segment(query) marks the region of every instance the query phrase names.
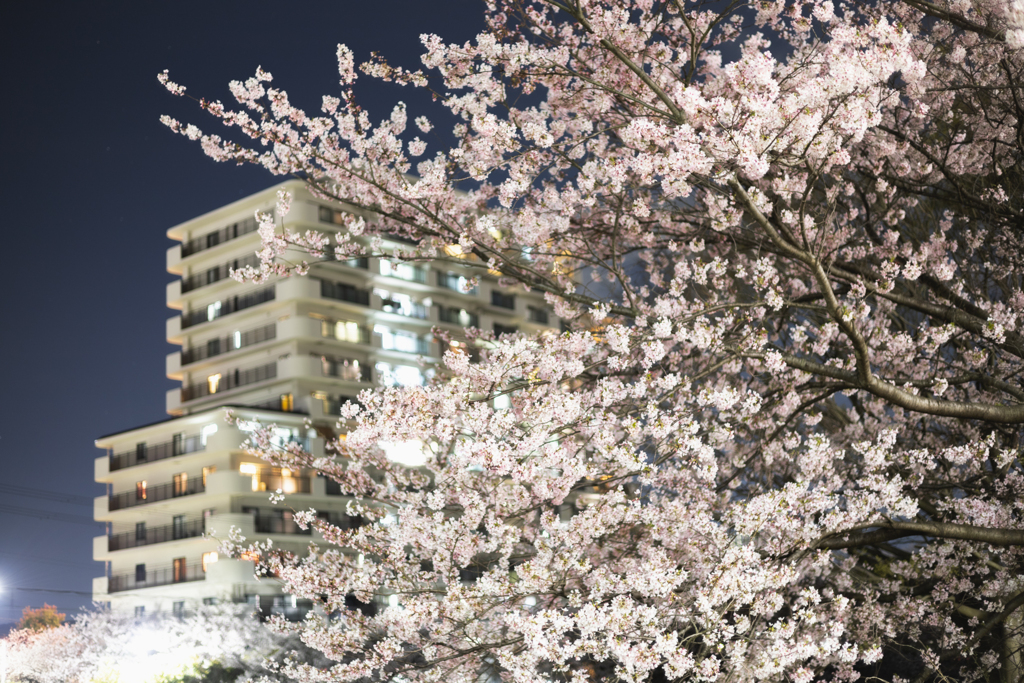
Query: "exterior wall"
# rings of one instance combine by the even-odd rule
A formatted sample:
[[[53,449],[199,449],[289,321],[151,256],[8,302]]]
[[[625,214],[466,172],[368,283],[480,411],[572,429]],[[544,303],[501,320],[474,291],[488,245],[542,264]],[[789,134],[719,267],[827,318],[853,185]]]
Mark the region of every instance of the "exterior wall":
[[[96,499],[94,517],[107,523],[107,535],[94,539],[94,558],[108,563],[107,575],[94,580],[94,597],[119,609],[167,610],[204,600],[281,599],[281,586],[273,580],[254,581],[250,562],[210,556],[233,525],[249,539],[273,538],[274,546],[301,552],[317,537],[303,534],[282,518],[285,509],[318,509],[343,522],[348,498],[327,494],[327,482],[303,472],[281,473],[241,451],[246,432],[225,422],[222,406],[233,405],[238,418],[276,424],[319,456],[324,454],[324,438],[303,423],[335,430],[340,402],[373,385],[414,381],[422,363],[438,362],[444,350],[430,332],[436,325],[459,339],[468,323],[484,329],[516,328],[532,332],[559,324],[538,295],[505,292],[494,279],[483,278],[475,292],[458,291],[457,278],[471,274],[458,263],[425,263],[394,267],[387,259],[369,258],[361,263],[322,262],[312,266],[309,276],[273,280],[263,285],[241,284],[226,276],[229,269],[250,263],[261,242],[252,219],[255,210],[271,211],[279,188],[287,187],[295,196],[284,229],[335,231],[334,210],[311,196],[300,182],[288,181],[170,229],[167,236],[180,242],[167,251],[167,271],[180,277],[167,286],[167,306],[175,314],[167,320],[166,338],[182,348],[166,357],[166,374],[182,386],[167,393],[166,406],[173,419],[101,438],[95,444],[108,451],[95,462],[95,481],[108,484],[108,495]],[[272,491],[280,487],[298,489],[275,511],[261,485]]]

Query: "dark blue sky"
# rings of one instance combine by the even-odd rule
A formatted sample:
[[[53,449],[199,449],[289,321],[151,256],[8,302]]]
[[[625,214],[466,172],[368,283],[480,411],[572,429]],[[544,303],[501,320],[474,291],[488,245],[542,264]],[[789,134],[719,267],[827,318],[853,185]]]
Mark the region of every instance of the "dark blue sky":
[[[193,95],[228,101],[227,81],[247,78],[262,64],[297,105],[316,111],[322,94],[337,94],[336,44],[348,43],[361,63],[375,49],[397,64],[418,69],[421,32],[435,32],[451,43],[471,39],[483,26],[479,0],[311,1],[212,0],[204,3],[179,0],[173,3],[113,2],[7,2],[0,8],[0,136],[0,161],[4,263],[0,271],[0,388],[0,624],[17,619],[23,607],[50,602],[72,613],[90,603],[91,578],[103,574],[103,565],[91,561],[92,537],[103,533],[102,525],[91,522],[91,497],[105,493],[92,479],[95,437],[164,418],[164,392],[175,385],[164,377],[164,356],[173,349],[164,342],[165,304],[167,228],[277,182],[259,169],[214,164],[195,145],[169,132],[157,119],[165,113],[212,130],[216,127],[190,102],[170,96],[155,80],[164,68]],[[411,117],[424,113],[429,100],[400,87],[362,79],[356,93],[375,120],[385,116],[397,100],[407,101]]]

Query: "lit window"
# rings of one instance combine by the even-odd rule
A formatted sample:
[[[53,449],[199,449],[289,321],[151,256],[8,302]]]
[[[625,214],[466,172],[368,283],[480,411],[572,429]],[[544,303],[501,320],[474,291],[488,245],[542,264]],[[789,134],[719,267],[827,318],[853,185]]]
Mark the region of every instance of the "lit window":
[[[203,467],[202,474],[202,478],[204,489],[207,485],[207,479],[208,475],[216,471],[216,466],[209,466]]]
[[[336,339],[353,343],[360,343],[360,329],[357,323],[349,321],[339,321],[334,324],[334,335]]]
[[[187,495],[188,491],[188,477],[187,473],[181,473],[173,476],[173,496]]]
[[[187,569],[186,558],[183,557],[179,558],[174,558],[172,561],[173,575],[173,582],[183,582],[187,580]]]
[[[259,469],[257,464],[253,463],[241,463],[238,471],[242,474],[254,475],[258,474]]]
[[[425,379],[424,375],[419,368],[411,366],[394,365],[387,363],[380,362],[376,364],[376,369],[379,383],[383,386],[421,386],[425,384]]]
[[[209,394],[217,393],[222,375],[219,373],[212,375],[207,378],[208,384]]]
[[[294,409],[294,399],[291,393],[281,395],[281,410],[285,412],[292,412]]]
[[[139,481],[136,485],[136,498],[139,500],[146,500],[147,496],[147,481]]]
[[[241,348],[242,344],[241,333],[240,331],[235,331],[233,335],[234,348],[237,349]]]
[[[212,552],[207,552],[202,555],[202,567],[204,572],[208,571],[208,567],[209,565],[217,562],[219,558],[218,552],[214,551]]]
[[[381,340],[382,348],[386,350],[393,350],[411,353],[418,353],[421,351],[419,338],[414,333],[402,330],[394,330],[386,326],[376,325],[373,333],[381,335]]]
[[[221,306],[221,301],[216,302],[208,305],[207,309],[207,313],[208,321],[211,321],[220,316]]]
[[[209,424],[202,427],[201,432],[201,441],[202,445],[206,446],[208,437],[218,431],[218,426],[215,424]]]
[[[260,556],[254,551],[245,551],[240,554],[239,559],[246,561],[254,562],[258,562]]]

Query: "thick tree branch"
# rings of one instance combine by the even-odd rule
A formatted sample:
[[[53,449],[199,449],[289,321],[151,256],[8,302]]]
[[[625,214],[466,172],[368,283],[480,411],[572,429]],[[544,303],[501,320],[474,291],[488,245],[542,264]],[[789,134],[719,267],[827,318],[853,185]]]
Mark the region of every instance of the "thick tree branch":
[[[1024,545],[1024,530],[991,528],[957,524],[929,522],[903,522],[894,521],[869,526],[880,527],[873,531],[861,532],[851,530],[822,539],[815,544],[816,549],[848,549],[887,542],[899,538],[914,536],[922,536],[982,542],[1000,546],[1015,546]]]

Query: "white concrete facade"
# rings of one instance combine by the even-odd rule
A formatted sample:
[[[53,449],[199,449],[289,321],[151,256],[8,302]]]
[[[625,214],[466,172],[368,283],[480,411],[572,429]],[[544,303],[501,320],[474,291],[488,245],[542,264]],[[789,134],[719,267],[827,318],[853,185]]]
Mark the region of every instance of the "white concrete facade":
[[[331,483],[310,473],[278,470],[242,452],[246,421],[277,424],[281,440],[298,440],[322,456],[326,439],[336,434],[339,405],[368,386],[423,383],[443,351],[431,332],[437,326],[460,340],[467,325],[500,332],[516,329],[532,332],[559,326],[539,295],[505,291],[494,278],[484,277],[474,292],[462,292],[459,285],[472,274],[457,262],[402,264],[379,258],[314,264],[308,277],[279,278],[262,285],[241,284],[226,276],[229,268],[252,264],[260,242],[252,215],[258,210],[270,211],[282,186],[293,193],[292,209],[279,229],[339,231],[340,210],[311,196],[300,181],[288,181],[170,229],[167,236],[181,242],[167,251],[167,271],[180,277],[167,287],[167,305],[178,313],[167,321],[167,341],[183,347],[166,358],[166,374],[183,386],[167,393],[166,404],[172,419],[103,437],[95,444],[108,452],[96,460],[95,479],[108,485],[108,495],[96,499],[95,519],[107,522],[108,534],[94,540],[94,559],[107,562],[107,575],[94,580],[94,598],[125,610],[187,610],[202,600],[260,600],[261,608],[290,604],[275,580],[254,580],[251,563],[216,555],[218,542],[235,525],[250,539],[272,538],[276,547],[302,552],[314,536],[302,534],[290,519],[290,510],[316,509],[341,524],[350,522],[343,512],[349,499],[331,493]],[[282,488],[289,494],[284,504],[273,506],[266,492]],[[232,406],[243,427],[225,423],[223,406]]]

